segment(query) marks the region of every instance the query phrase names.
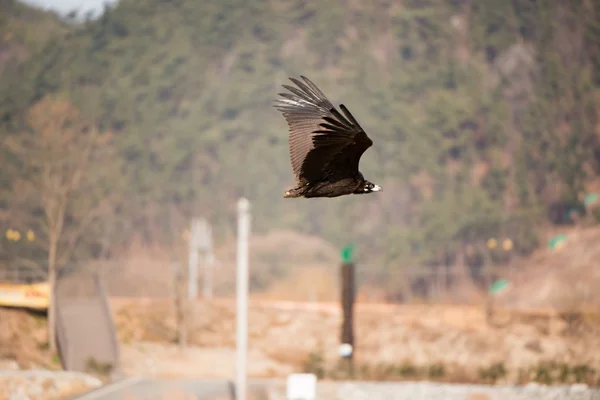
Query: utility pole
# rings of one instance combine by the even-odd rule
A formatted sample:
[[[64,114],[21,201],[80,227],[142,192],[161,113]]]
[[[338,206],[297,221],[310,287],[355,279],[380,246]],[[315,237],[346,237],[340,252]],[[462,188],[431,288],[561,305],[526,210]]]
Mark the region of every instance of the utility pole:
[[[194,217],[191,222],[190,231],[190,235],[188,245],[188,292],[187,296],[188,300],[193,300],[197,298],[198,284],[198,251],[200,239],[200,220]]]
[[[248,306],[248,245],[250,230],[250,206],[249,201],[245,198],[240,198],[237,204],[238,219],[237,258],[236,304],[236,389],[235,400],[246,400],[247,380],[247,340],[248,320],[247,316]]]
[[[206,299],[211,299],[213,295],[213,277],[214,259],[214,255],[210,252],[206,252],[204,260],[204,280],[203,297]]]
[[[212,250],[212,229],[209,223],[203,219],[202,222],[202,239],[200,249],[203,254],[203,296],[206,300],[212,298],[213,275],[212,274],[213,271],[214,257]]]
[[[188,278],[188,299],[192,300],[198,297],[198,266],[200,259],[200,252],[203,256],[203,294],[204,298],[212,298],[212,268],[213,264],[212,243],[212,229],[208,222],[203,218],[193,218],[191,222],[189,245]]]

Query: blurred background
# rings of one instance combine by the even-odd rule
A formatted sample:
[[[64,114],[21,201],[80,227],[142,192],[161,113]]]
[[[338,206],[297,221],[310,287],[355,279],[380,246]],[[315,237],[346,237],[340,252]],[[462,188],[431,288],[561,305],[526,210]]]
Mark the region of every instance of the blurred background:
[[[250,200],[252,220],[250,244],[250,376],[279,377],[302,368],[335,378],[340,325],[340,250],[352,244],[356,271],[356,363],[365,366],[361,379],[423,378],[459,381],[598,382],[598,329],[600,237],[600,1],[591,0],[565,2],[480,0],[268,1],[123,0],[108,3],[76,0],[0,0],[0,295],[0,358],[22,369],[33,365],[51,369],[64,368],[65,342],[77,335],[60,309],[84,300],[94,302],[117,330],[110,347],[125,374],[157,376],[229,376],[233,366],[236,235],[236,202],[242,195]],[[385,187],[381,194],[331,199],[283,200],[283,192],[294,183],[288,155],[287,124],[272,105],[282,85],[301,74],[310,77],[335,104],[345,103],[375,142],[360,160],[362,174]],[[194,296],[185,295],[191,240],[202,241]],[[61,362],[51,325],[64,326]],[[197,357],[175,356],[176,343],[190,347]],[[192,233],[193,219],[205,222],[204,234]],[[87,365],[84,369],[102,377],[103,369]],[[82,305],[78,320],[93,313]],[[58,294],[49,296],[55,281]]]

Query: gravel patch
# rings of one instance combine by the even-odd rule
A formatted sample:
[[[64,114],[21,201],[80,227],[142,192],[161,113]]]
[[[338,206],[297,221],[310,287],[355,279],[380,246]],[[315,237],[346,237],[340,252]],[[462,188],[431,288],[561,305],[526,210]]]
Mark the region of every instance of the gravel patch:
[[[378,383],[352,382],[319,382],[317,389],[317,400],[324,400],[596,400],[600,400],[600,390],[589,388],[585,385],[555,386],[548,386],[533,384],[520,387],[512,386],[494,386],[450,384],[442,384],[426,382]],[[268,400],[286,400],[285,384],[271,386],[268,390]]]
[[[39,370],[24,370],[20,371],[10,370],[0,370],[0,400],[53,400],[63,399],[69,396],[84,392],[101,386],[103,382],[98,379],[86,374],[74,372]]]

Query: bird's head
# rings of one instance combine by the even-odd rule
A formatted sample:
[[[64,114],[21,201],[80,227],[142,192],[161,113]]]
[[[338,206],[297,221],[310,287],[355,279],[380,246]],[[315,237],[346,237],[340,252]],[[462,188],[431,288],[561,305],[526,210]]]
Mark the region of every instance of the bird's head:
[[[376,184],[374,184],[368,181],[365,181],[363,185],[357,189],[355,193],[358,194],[362,194],[374,192],[379,192],[383,190],[384,189],[380,186]]]

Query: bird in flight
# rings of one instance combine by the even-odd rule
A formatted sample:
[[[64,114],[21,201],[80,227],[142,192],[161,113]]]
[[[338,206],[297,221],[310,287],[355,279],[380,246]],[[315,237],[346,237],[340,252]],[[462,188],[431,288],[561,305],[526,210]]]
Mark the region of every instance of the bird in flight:
[[[289,78],[298,88],[287,85],[282,86],[292,93],[278,93],[282,98],[277,100],[274,107],[282,113],[289,127],[289,149],[291,165],[296,179],[296,187],[285,192],[284,198],[336,197],[353,194],[363,194],[382,191],[382,187],[367,181],[359,170],[359,162],[362,155],[373,143],[353,116],[343,104],[339,105],[343,115],[337,110],[319,88],[306,77],[301,76],[303,82],[294,78]]]

